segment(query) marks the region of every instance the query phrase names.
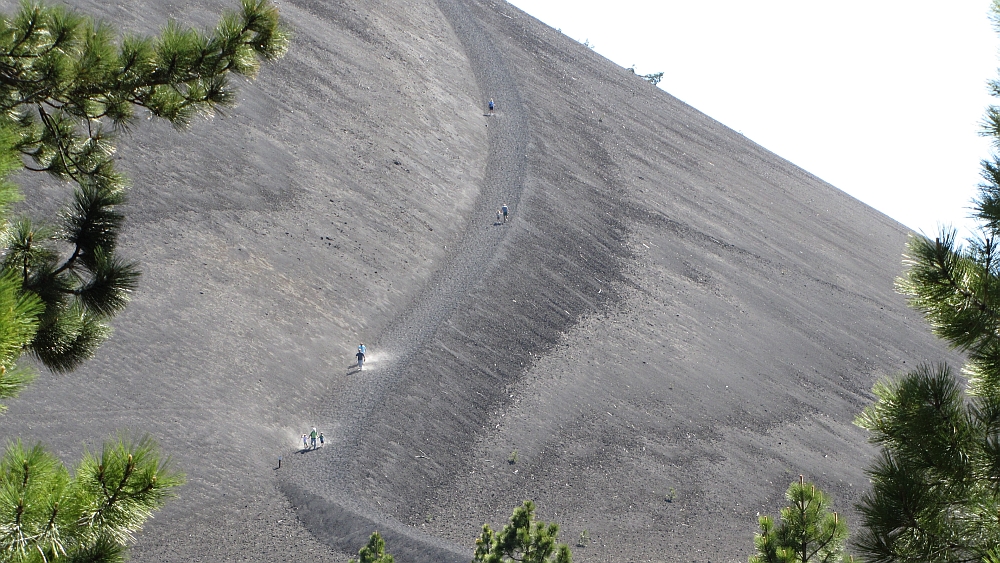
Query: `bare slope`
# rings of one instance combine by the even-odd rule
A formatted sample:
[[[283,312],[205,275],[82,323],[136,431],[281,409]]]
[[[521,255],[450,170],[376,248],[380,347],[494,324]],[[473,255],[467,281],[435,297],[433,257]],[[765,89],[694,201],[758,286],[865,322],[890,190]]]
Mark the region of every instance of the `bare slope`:
[[[150,523],[133,552],[135,561],[260,560],[342,561],[375,525],[391,535],[389,549],[408,561],[464,560],[483,521],[500,525],[523,498],[537,499],[541,517],[562,523],[566,541],[588,529],[592,544],[575,550],[575,560],[746,560],[758,512],[776,512],[785,486],[801,472],[832,492],[843,510],[858,496],[870,450],[851,421],[866,401],[874,378],[941,355],[940,347],[892,290],[906,229],[506,4],[486,0],[296,1],[279,4],[297,33],[290,54],[243,89],[239,108],[184,135],[147,123],[120,156],[135,180],[127,241],[145,271],[142,288],[100,356],[72,376],[48,376],[12,405],[4,421],[9,435],[44,440],[67,460],[119,427],[152,432],[190,476],[180,498]],[[227,2],[81,2],[74,4],[146,32],[168,17],[199,25],[211,24]],[[329,449],[295,454],[296,437],[316,423],[332,438]],[[372,368],[356,374],[349,367],[353,346],[369,342]],[[507,199],[513,222],[494,226],[492,211]],[[489,97],[499,102],[496,116],[481,115]]]

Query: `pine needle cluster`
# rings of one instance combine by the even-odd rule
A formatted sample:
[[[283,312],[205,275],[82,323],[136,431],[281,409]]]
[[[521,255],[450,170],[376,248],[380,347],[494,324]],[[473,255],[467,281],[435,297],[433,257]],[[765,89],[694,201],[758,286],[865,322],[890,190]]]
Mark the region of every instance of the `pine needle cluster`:
[[[0,560],[21,563],[57,561],[61,559],[87,561],[123,561],[126,546],[148,517],[172,496],[171,490],[183,482],[183,476],[173,468],[169,459],[163,459],[152,439],[145,437],[135,440],[123,435],[105,443],[100,455],[89,453],[72,474],[62,463],[40,445],[27,448],[19,440],[9,444],[0,463]]]
[[[515,509],[509,521],[500,532],[495,532],[488,524],[484,524],[482,534],[476,541],[473,563],[571,563],[571,553],[567,545],[558,543],[558,524],[535,521],[535,504],[527,499],[521,506]],[[381,535],[376,531],[371,535],[367,544],[359,550],[359,558],[349,563],[393,563],[394,559],[392,555],[386,554],[386,545]]]

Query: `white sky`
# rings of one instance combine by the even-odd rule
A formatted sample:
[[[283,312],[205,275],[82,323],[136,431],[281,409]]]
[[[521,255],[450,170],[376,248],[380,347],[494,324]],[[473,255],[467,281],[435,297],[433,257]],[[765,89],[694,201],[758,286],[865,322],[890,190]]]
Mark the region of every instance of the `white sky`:
[[[986,106],[994,101],[986,91],[986,82],[997,76],[999,40],[989,18],[989,0],[842,0],[838,2],[791,0],[510,0],[513,4],[578,41],[588,40],[597,52],[623,67],[634,65],[639,73],[665,72],[661,88],[789,160],[915,230],[934,235],[940,223],[970,229],[969,208],[979,182],[979,162],[990,155],[990,142],[977,134]]]

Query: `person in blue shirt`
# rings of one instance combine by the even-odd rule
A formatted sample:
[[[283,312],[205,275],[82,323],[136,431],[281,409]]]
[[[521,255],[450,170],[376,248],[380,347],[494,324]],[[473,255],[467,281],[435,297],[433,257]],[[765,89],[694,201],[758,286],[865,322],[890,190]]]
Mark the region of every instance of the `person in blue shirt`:
[[[501,209],[503,217],[503,222],[506,223],[507,221],[508,214],[509,210],[507,204],[504,204]]]
[[[488,103],[489,114],[492,115],[494,112],[495,105],[493,99],[491,98]]]

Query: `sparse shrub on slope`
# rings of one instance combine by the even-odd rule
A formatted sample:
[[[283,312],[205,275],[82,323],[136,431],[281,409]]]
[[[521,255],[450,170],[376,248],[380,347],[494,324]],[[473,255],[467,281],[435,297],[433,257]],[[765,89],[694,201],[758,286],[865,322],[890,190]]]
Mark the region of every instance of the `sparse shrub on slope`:
[[[17,363],[26,350],[52,371],[70,371],[89,358],[110,333],[109,320],[124,309],[139,276],[137,265],[120,257],[116,246],[125,215],[121,212],[127,180],[112,160],[119,134],[135,124],[138,112],[168,120],[180,129],[196,116],[235,103],[234,89],[227,80],[231,73],[253,77],[262,61],[282,56],[288,41],[275,9],[267,0],[243,0],[240,11],[226,14],[213,32],[204,33],[169,24],[158,37],[117,36],[111,27],[65,8],[23,3],[18,14],[0,16],[0,400],[12,399],[36,374]],[[133,534],[183,479],[161,457],[151,439],[117,438],[106,443],[100,456],[88,454],[72,474],[40,445],[25,447],[19,441],[9,442],[0,469],[0,561],[120,561]],[[23,197],[11,174],[24,168],[48,174],[73,186],[73,197],[61,214],[46,221],[10,217],[10,206]]]
[[[643,75],[640,74],[639,76],[654,86],[658,85],[661,82],[665,72],[660,72]],[[634,65],[626,69],[633,74],[637,74]]]

